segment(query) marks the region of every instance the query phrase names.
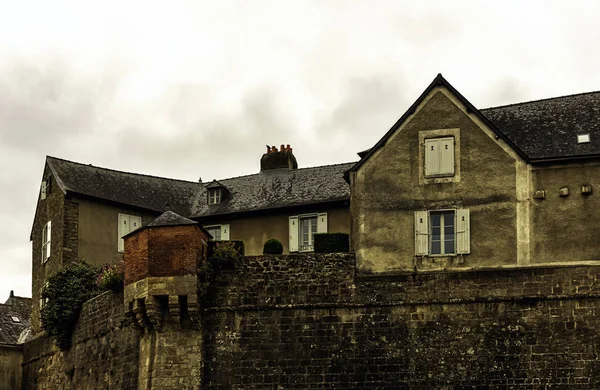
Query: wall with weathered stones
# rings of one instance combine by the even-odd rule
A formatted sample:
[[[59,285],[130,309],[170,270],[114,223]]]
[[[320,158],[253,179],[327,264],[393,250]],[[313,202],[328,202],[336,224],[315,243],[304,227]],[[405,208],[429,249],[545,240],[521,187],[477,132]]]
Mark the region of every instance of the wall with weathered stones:
[[[149,388],[186,386],[198,374],[203,388],[217,389],[314,388],[394,389],[409,388],[552,388],[579,389],[600,388],[600,265],[591,263],[574,266],[532,267],[424,272],[379,276],[355,274],[354,255],[324,254],[245,257],[220,269],[201,312],[198,328],[172,328],[167,333],[140,333],[124,315],[122,295],[107,293],[86,303],[74,336],[73,346],[69,352],[60,352],[50,347],[43,336],[24,346],[24,388],[94,388],[133,389],[142,383]],[[182,367],[202,367],[188,370],[188,377],[179,376]],[[144,373],[153,371],[162,374],[146,377]],[[155,356],[151,361],[141,356]]]
[[[600,362],[597,351],[600,346],[600,301],[599,266],[491,269],[392,275],[381,277],[355,275],[352,255],[246,257],[233,269],[222,271],[213,296],[213,304],[204,314],[207,335],[204,380],[209,388],[327,388],[376,388],[380,389],[425,388],[596,388],[600,387]]]
[[[43,334],[39,334],[23,347],[23,389],[128,389],[137,388],[139,345],[140,334],[131,325],[131,321],[124,314],[122,294],[107,292],[86,302],[83,307],[76,327],[74,331],[71,348],[63,352],[53,345],[50,339]]]
[[[21,382],[21,373],[22,353],[21,346],[17,345],[12,345],[0,344],[0,389],[18,389]]]

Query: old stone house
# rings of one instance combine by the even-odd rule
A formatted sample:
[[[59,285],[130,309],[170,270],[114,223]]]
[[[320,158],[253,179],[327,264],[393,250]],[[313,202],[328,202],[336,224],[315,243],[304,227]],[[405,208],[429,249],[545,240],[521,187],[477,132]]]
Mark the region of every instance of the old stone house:
[[[17,296],[11,291],[9,297],[4,304],[0,304],[0,389],[16,389],[20,387],[21,379],[22,347],[23,343],[29,340],[31,334],[30,327],[31,299]]]
[[[536,265],[551,263],[574,263],[600,259],[599,235],[596,222],[600,216],[600,203],[593,191],[600,176],[600,91],[478,110],[439,74],[408,110],[348,173],[351,190],[352,240],[359,271],[366,273],[376,273],[453,268],[477,268]]]
[[[118,171],[74,162],[47,156],[38,201],[30,238],[32,242],[32,294],[34,302],[32,321],[35,332],[39,331],[39,313],[42,305],[41,292],[46,279],[65,265],[77,259],[96,264],[115,263],[123,258],[124,245],[123,236],[148,223],[167,209],[200,222],[216,240],[244,240],[247,255],[261,254],[264,242],[273,236],[283,243],[285,253],[311,251],[314,232],[349,232],[349,187],[342,176],[353,164],[341,164],[300,169],[290,147],[282,145],[281,150],[269,147],[261,159],[261,171],[256,174],[203,183],[185,181]]]

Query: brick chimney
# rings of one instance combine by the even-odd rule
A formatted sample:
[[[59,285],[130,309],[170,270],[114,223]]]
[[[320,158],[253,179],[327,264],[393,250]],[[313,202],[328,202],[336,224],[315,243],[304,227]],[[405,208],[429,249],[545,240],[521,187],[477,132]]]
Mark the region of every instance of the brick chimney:
[[[264,171],[276,169],[297,169],[298,165],[295,157],[292,152],[292,149],[289,144],[285,145],[281,144],[279,149],[275,146],[267,146],[267,151],[261,158],[260,162],[261,168],[261,172]]]

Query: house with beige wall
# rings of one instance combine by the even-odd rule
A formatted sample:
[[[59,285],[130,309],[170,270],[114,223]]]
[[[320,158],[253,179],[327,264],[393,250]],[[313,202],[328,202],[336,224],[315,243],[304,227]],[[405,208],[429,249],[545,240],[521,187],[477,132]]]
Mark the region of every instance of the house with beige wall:
[[[290,146],[283,146],[279,149],[270,146],[261,159],[261,171],[256,174],[204,183],[178,180],[113,170],[47,156],[41,183],[37,206],[30,237],[32,244],[32,293],[33,299],[32,324],[36,332],[40,330],[41,291],[47,278],[68,264],[79,259],[92,264],[118,263],[123,257],[124,245],[122,237],[140,227],[149,223],[163,212],[169,210],[198,221],[209,231],[215,240],[243,240],[247,255],[262,254],[263,244],[268,238],[275,237],[283,243],[285,253],[312,251],[313,235],[318,232],[350,232],[349,206],[350,192],[343,175],[354,163],[307,168],[299,168]]]
[[[356,254],[357,268],[360,273],[387,273],[428,270],[527,266],[554,263],[573,264],[590,261],[600,261],[599,231],[600,202],[593,190],[600,177],[600,91],[478,110],[439,74],[406,112],[372,148],[364,152],[360,161],[349,170],[346,177],[351,185],[352,247]]]

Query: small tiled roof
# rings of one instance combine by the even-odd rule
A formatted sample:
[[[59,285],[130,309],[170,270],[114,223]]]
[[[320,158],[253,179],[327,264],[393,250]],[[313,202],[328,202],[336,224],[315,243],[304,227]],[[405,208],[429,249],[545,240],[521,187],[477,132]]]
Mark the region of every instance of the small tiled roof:
[[[192,220],[184,217],[171,211],[166,211],[147,225],[149,227],[175,226],[190,225],[196,225],[199,223]]]
[[[169,209],[183,215],[190,215],[191,202],[199,187],[198,183],[113,170],[79,163],[48,156],[46,160],[63,191],[92,197],[159,212]]]
[[[600,155],[600,91],[553,98],[484,109],[479,111],[485,116],[531,159],[562,158],[580,156]],[[590,142],[578,144],[577,139],[578,134],[590,134]]]
[[[281,169],[267,170],[256,174],[221,180],[218,182],[228,189],[230,195],[221,203],[214,205],[208,205],[207,198],[207,185],[203,185],[197,195],[192,210],[192,218],[243,212],[255,210],[262,210],[346,200],[350,198],[350,187],[344,179],[344,172],[351,168],[355,163],[340,164],[298,169]]]
[[[31,298],[26,298],[14,296],[11,290],[11,295],[7,301],[3,304],[0,304],[0,343],[18,345],[20,335],[30,327],[31,303]]]

